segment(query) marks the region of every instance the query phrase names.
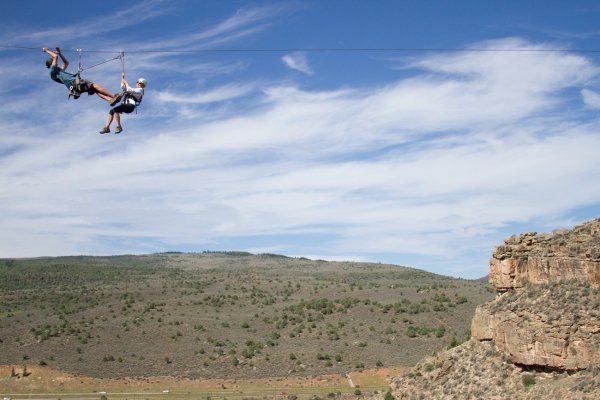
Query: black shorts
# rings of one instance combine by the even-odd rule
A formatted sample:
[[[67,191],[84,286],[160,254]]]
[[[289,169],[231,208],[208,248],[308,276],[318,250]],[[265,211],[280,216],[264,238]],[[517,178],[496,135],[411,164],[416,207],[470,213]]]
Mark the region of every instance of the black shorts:
[[[133,104],[125,103],[124,103],[111,109],[109,113],[112,115],[115,113],[125,113],[127,114],[132,112],[135,110],[135,106]]]
[[[93,87],[93,82],[84,79],[80,79],[80,81],[78,89],[80,93],[86,93],[86,92],[90,95],[92,95],[96,93],[96,91]]]

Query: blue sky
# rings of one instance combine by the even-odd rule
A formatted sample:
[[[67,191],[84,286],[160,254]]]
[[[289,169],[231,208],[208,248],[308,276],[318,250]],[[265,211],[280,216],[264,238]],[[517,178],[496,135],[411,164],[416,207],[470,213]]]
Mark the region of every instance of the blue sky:
[[[600,88],[600,53],[573,50],[600,50],[600,5],[595,1],[381,1],[352,0],[302,1],[9,1],[5,4],[0,32],[0,90],[5,101],[0,110],[0,257],[131,254],[171,251],[235,250],[334,260],[363,260],[413,266],[442,274],[470,278],[486,275],[492,249],[510,235],[527,231],[548,232],[600,217]],[[75,69],[79,47],[84,68],[108,59],[124,49],[128,79],[144,76],[149,82],[139,113],[123,116],[123,134],[99,135],[110,106],[96,96],[67,101],[66,89],[50,80],[41,48],[61,46]],[[122,67],[117,60],[84,71],[83,76],[116,92]],[[416,51],[310,51],[323,48],[347,49],[402,48]],[[515,50],[521,51],[449,51],[444,49]],[[213,50],[287,50],[283,51],[217,51]]]

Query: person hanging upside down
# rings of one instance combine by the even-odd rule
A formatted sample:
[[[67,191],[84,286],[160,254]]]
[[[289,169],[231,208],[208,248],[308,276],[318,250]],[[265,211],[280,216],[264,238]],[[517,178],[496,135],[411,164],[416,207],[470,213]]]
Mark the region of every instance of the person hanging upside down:
[[[125,74],[122,74],[121,85],[123,92],[118,95],[115,100],[111,101],[111,106],[114,106],[119,100],[123,99],[121,104],[111,109],[107,117],[105,125],[100,132],[101,134],[110,133],[110,126],[114,118],[116,121],[115,133],[119,133],[123,131],[121,123],[120,114],[124,113],[128,114],[134,111],[141,101],[144,94],[144,89],[147,84],[147,80],[143,78],[138,79],[135,87],[130,87],[125,78]]]
[[[41,49],[51,57],[46,62],[46,66],[50,71],[50,78],[55,82],[64,84],[68,88],[70,93],[69,96],[72,96],[77,99],[81,93],[87,92],[90,95],[96,94],[101,98],[111,103],[118,97],[118,94],[113,94],[99,84],[78,77],[77,74],[72,74],[66,71],[69,64],[69,62],[58,47],[55,51],[48,50],[50,49],[46,47]],[[58,67],[58,60],[59,56],[63,63],[62,67]]]

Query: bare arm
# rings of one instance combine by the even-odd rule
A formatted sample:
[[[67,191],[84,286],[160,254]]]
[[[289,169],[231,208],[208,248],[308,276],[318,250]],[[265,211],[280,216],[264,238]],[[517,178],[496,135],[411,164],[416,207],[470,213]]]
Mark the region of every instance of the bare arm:
[[[48,54],[52,59],[52,63],[51,65],[57,66],[57,61],[58,55],[46,47],[45,47],[41,49],[43,50],[42,51]]]
[[[58,66],[57,62],[59,55],[64,65],[60,68],[64,71],[66,70],[69,64],[68,60],[63,55],[58,47],[56,49],[53,53],[49,48],[45,47],[41,49],[43,50],[42,51],[48,54],[52,59],[52,64],[50,65]]]
[[[56,47],[56,52],[61,59],[63,63],[62,70],[65,72],[69,64],[69,62],[59,49],[61,48]]]

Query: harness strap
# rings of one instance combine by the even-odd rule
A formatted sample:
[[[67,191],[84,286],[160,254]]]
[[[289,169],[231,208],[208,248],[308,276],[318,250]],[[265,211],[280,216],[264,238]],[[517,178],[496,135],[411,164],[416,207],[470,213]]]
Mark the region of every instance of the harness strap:
[[[78,55],[78,70],[77,75],[79,75],[83,70],[81,62],[82,57],[82,53],[83,49],[77,49]]]
[[[124,78],[125,74],[125,68],[124,51],[121,50],[119,55],[120,61],[121,59],[122,71],[122,75]]]
[[[80,85],[81,87],[81,81],[80,74],[79,72],[75,74],[75,78],[72,84],[69,88],[68,100],[69,99],[71,98],[71,96],[75,99],[79,98],[81,94]]]
[[[126,93],[122,101],[123,104],[132,104],[127,102],[128,99],[133,99],[134,103],[133,106],[134,104],[136,115],[137,113],[137,108],[141,103],[143,98],[144,92],[142,92],[142,94],[139,99],[131,93]]]

